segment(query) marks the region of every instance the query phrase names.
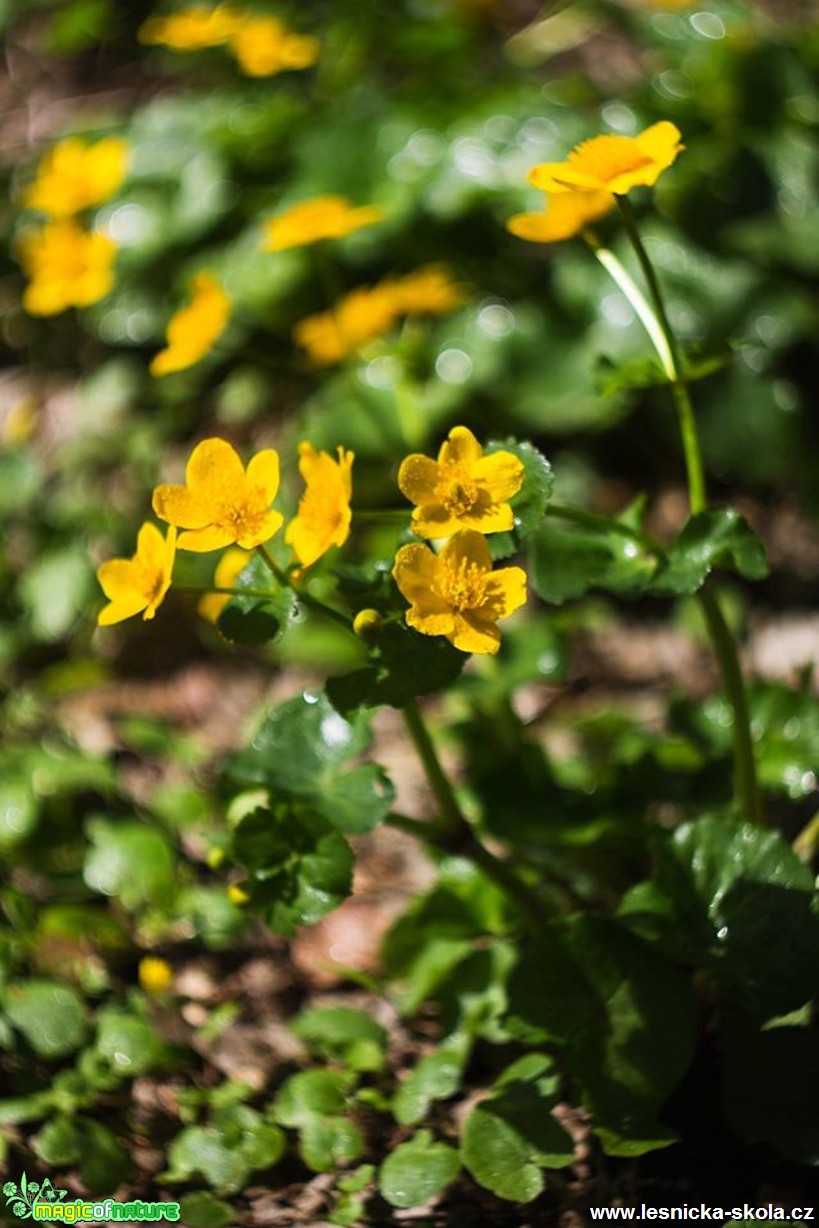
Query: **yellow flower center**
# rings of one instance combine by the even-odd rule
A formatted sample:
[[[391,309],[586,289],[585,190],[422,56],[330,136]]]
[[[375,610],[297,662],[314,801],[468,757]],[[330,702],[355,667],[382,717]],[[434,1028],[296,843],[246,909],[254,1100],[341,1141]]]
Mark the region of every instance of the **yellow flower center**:
[[[442,562],[439,580],[439,588],[441,595],[452,609],[457,612],[469,611],[481,606],[485,602],[487,572],[473,561],[462,560],[457,564]]]
[[[479,497],[479,491],[476,484],[472,479],[463,465],[450,466],[451,472],[446,474],[443,484],[442,501],[452,516],[456,518],[467,514],[474,509]]]
[[[268,509],[262,491],[253,491],[229,504],[224,504],[214,522],[219,527],[230,531],[235,534],[236,538],[252,536],[259,532],[268,513]]]

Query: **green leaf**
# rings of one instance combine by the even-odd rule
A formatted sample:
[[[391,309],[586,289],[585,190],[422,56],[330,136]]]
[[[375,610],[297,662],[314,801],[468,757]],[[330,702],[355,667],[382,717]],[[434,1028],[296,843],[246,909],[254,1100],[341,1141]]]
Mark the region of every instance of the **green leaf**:
[[[87,821],[86,828],[91,844],[85,859],[84,876],[89,887],[103,894],[117,897],[127,909],[132,910],[153,902],[166,901],[173,891],[176,875],[173,853],[165,836],[160,830],[145,823],[94,816]]]
[[[606,355],[600,355],[596,359],[594,373],[594,386],[599,395],[606,397],[617,396],[621,391],[668,385],[668,379],[656,358],[638,358],[626,362],[614,361]]]
[[[568,1040],[569,1067],[599,1125],[619,1133],[629,1133],[622,1128],[631,1118],[647,1122],[685,1073],[694,1055],[698,1022],[696,1002],[689,977],[675,964],[620,925],[607,918],[587,916],[579,918],[569,929],[569,948],[599,1000],[593,1023]]]
[[[51,1119],[34,1138],[33,1143],[36,1152],[43,1164],[50,1168],[63,1168],[74,1164],[81,1157],[81,1140],[74,1119],[60,1115]]]
[[[270,788],[274,797],[292,797],[309,804],[342,832],[356,833],[370,830],[389,813],[394,797],[393,787],[381,768],[372,764],[343,769],[348,760],[363,753],[370,744],[369,724],[361,713],[350,723],[338,713],[324,694],[306,694],[282,704],[267,717],[246,751],[234,758],[229,766],[230,775],[241,785],[263,784]]]
[[[543,600],[556,604],[581,597],[592,589],[601,589],[624,595],[637,594],[644,590],[656,568],[656,556],[635,540],[616,531],[548,519],[530,538],[530,575],[534,589]]]
[[[9,1020],[21,1032],[38,1055],[45,1058],[59,1058],[75,1050],[83,1043],[87,1032],[82,1001],[73,989],[59,982],[34,979],[24,982],[8,985],[5,992],[4,1009]]]
[[[299,1150],[303,1160],[314,1172],[327,1172],[351,1164],[360,1158],[364,1151],[364,1141],[358,1126],[348,1118],[337,1116],[326,1117],[312,1116],[301,1127],[299,1137]]]
[[[379,1188],[382,1195],[393,1207],[406,1208],[424,1205],[443,1191],[456,1177],[460,1169],[460,1160],[456,1151],[445,1144],[433,1141],[432,1132],[422,1129],[406,1142],[399,1145],[382,1164],[379,1171]]]
[[[447,1099],[455,1094],[461,1086],[466,1053],[461,1045],[456,1048],[442,1046],[440,1050],[425,1057],[417,1064],[397,1090],[393,1103],[393,1110],[396,1120],[403,1125],[413,1125],[425,1119],[433,1102]]]
[[[284,1126],[299,1127],[315,1116],[336,1116],[348,1108],[348,1094],[354,1081],[350,1072],[325,1069],[317,1069],[297,1073],[289,1078],[279,1090],[272,1107],[273,1118]]]
[[[819,1165],[819,1120],[816,1109],[819,1102],[819,1036],[815,1031],[799,1027],[777,1027],[737,1040],[728,1051],[723,1090],[723,1101],[728,1118],[736,1132],[750,1144],[769,1143],[790,1159],[802,1164]]]
[[[656,594],[682,595],[695,593],[703,584],[714,567],[728,568],[751,580],[763,579],[769,571],[763,544],[750,528],[742,516],[731,508],[716,510],[701,512],[691,517],[676,540],[666,551],[666,558],[661,563],[651,583],[651,591]]]
[[[571,1138],[549,1113],[555,1101],[553,1095],[543,1095],[536,1085],[517,1081],[505,1087],[473,1109],[467,1118],[462,1131],[462,1158],[465,1166],[480,1185],[506,1200],[528,1204],[544,1190],[543,1168],[563,1168],[574,1162],[575,1154]]]
[[[87,606],[91,590],[91,568],[87,552],[82,546],[73,545],[64,549],[40,556],[28,566],[19,584],[19,593],[28,615],[28,624],[34,638],[46,641],[55,641],[66,635]]]
[[[650,890],[625,899],[621,912],[627,921],[642,927],[642,918],[657,916],[661,933],[684,934],[687,939],[687,957],[709,968],[725,1010],[758,1024],[796,1009],[816,994],[819,959],[819,920],[813,906],[814,884],[810,868],[803,864],[779,834],[721,816],[681,825],[670,838],[657,836],[657,870]]]
[[[537,1044],[548,1041],[567,1046],[582,1029],[603,1026],[603,1013],[592,983],[580,966],[570,947],[563,926],[543,926],[529,943],[521,946],[518,963],[511,973],[508,984],[508,1010],[507,1025],[515,1036],[526,1043]]]
[[[550,462],[530,443],[510,439],[498,441],[492,440],[486,446],[485,453],[490,454],[500,451],[507,451],[518,457],[524,466],[523,482],[520,491],[510,500],[515,519],[515,527],[512,532],[493,534],[488,539],[493,559],[502,559],[516,552],[522,541],[541,525],[553,489],[554,479]]]
[[[229,1228],[237,1222],[233,1209],[227,1204],[206,1191],[198,1191],[183,1196],[180,1201],[180,1211],[181,1221],[190,1228]]]
[[[268,923],[277,933],[292,933],[298,925],[312,924],[334,909],[349,896],[352,888],[353,853],[346,840],[324,817],[303,806],[281,804],[272,809],[258,808],[242,818],[234,831],[233,846],[235,858],[251,872],[248,885],[251,906],[266,911]]]
[[[233,588],[252,590],[248,595],[232,596],[217,619],[218,630],[227,639],[236,643],[252,646],[273,642],[281,635],[295,616],[297,609],[292,591],[277,585],[263,559],[255,554],[233,583]],[[259,597],[252,593],[269,592],[269,596]]]
[[[24,841],[37,824],[38,808],[29,780],[6,778],[0,785],[0,851],[5,851]]]
[[[111,1006],[100,1011],[97,1018],[98,1030],[96,1049],[111,1065],[112,1069],[122,1076],[131,1077],[144,1074],[160,1065],[166,1054],[166,1048],[156,1035],[152,1026],[148,1021],[124,1009]]]
[[[385,1061],[386,1031],[366,1011],[343,1007],[313,1007],[304,1011],[291,1022],[291,1030],[317,1056],[339,1061],[353,1070],[360,1072],[375,1072],[382,1069]]]
[[[216,1112],[209,1126],[191,1126],[179,1133],[168,1148],[169,1170],[164,1178],[171,1181],[185,1181],[195,1174],[201,1174],[214,1189],[230,1193],[243,1188],[251,1173],[275,1165],[284,1153],[287,1142],[282,1131],[264,1121],[260,1114],[246,1105],[232,1105]]]
[[[329,680],[326,690],[331,704],[344,715],[362,706],[388,705],[400,708],[413,698],[439,691],[451,685],[462,672],[467,656],[453,647],[444,637],[422,635],[407,626],[404,621],[392,621],[383,623],[371,651],[369,665],[350,674]]]

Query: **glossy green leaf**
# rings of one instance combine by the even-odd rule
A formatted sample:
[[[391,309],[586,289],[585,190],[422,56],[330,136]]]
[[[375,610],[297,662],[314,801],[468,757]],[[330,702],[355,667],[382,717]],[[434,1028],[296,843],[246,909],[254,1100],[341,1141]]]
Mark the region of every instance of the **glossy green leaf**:
[[[307,803],[341,831],[352,833],[368,831],[384,818],[390,809],[394,795],[392,786],[382,769],[373,763],[346,768],[347,761],[362,754],[369,747],[370,737],[367,719],[361,713],[351,722],[340,715],[324,694],[304,694],[273,710],[257,732],[248,749],[234,758],[229,766],[230,775],[241,785],[267,785],[275,797],[291,797]]]
[[[515,519],[514,531],[506,533],[493,534],[487,539],[494,559],[502,559],[516,552],[522,540],[530,536],[542,523],[553,488],[554,478],[550,462],[530,443],[510,439],[492,440],[486,444],[485,452],[489,454],[499,451],[512,452],[522,463],[525,471],[520,491],[510,500]]]
[[[551,1095],[543,1095],[535,1084],[515,1081],[472,1109],[463,1126],[461,1152],[464,1165],[480,1185],[506,1200],[529,1203],[543,1191],[545,1183],[543,1169],[565,1168],[575,1160],[574,1146],[570,1137],[550,1114],[555,1098]]]
[[[115,1072],[126,1077],[133,1077],[146,1073],[161,1064],[167,1053],[166,1047],[159,1039],[153,1026],[148,1020],[126,1010],[111,1005],[101,1011],[97,1018],[98,1031],[95,1048],[110,1064]]]
[[[402,619],[384,623],[378,632],[370,654],[370,664],[350,674],[329,680],[326,689],[330,701],[339,712],[346,714],[360,707],[386,704],[400,708],[413,698],[439,691],[452,684],[463,670],[467,656],[453,647],[443,636],[424,636],[408,627]]]
[[[581,597],[594,588],[625,595],[638,594],[646,587],[656,567],[656,555],[633,539],[605,528],[582,526],[548,517],[546,521],[529,539],[530,578],[533,588],[543,600],[556,605]]]
[[[311,1007],[300,1013],[290,1025],[294,1034],[306,1044],[311,1051],[321,1057],[339,1061],[353,1070],[363,1072],[376,1072],[384,1067],[387,1032],[366,1011],[345,1007]]]
[[[393,1100],[393,1111],[397,1121],[403,1125],[412,1125],[424,1120],[433,1102],[447,1099],[454,1095],[461,1086],[466,1054],[463,1046],[443,1045],[440,1050],[422,1058],[399,1087]]]
[[[292,933],[297,925],[314,923],[339,905],[350,893],[352,886],[353,852],[344,837],[323,817],[304,806],[282,804],[269,809],[259,807],[242,818],[235,829],[233,840],[234,855],[239,863],[246,867],[251,876],[246,885],[251,906],[265,911],[269,924],[276,932]]]
[[[62,1057],[78,1048],[85,1038],[87,1031],[82,1001],[71,987],[56,981],[32,979],[25,982],[14,983],[7,985],[3,999],[3,1008],[7,1017],[15,1028],[22,1033],[27,1041],[39,1056],[50,1059]]]
[[[117,897],[127,909],[134,909],[160,899],[167,899],[175,880],[174,862],[170,845],[161,830],[146,823],[94,816],[88,820],[86,826],[91,844],[85,859],[84,876],[89,887],[105,895]]]
[[[395,1148],[382,1164],[379,1171],[379,1188],[382,1195],[393,1207],[406,1208],[424,1205],[443,1191],[457,1175],[460,1169],[460,1162],[457,1151],[443,1143],[433,1141],[432,1131],[420,1130],[411,1139]]]
[[[749,580],[758,580],[765,577],[769,570],[763,544],[740,514],[729,508],[695,514],[687,523],[674,543],[667,548],[665,560],[659,566],[651,584],[652,593],[679,595],[695,593],[701,586],[715,567],[730,568]]]
[[[296,604],[291,590],[279,586],[262,558],[254,554],[232,586],[240,590],[249,590],[246,595],[237,595],[230,598],[218,618],[217,625],[220,632],[225,638],[235,643],[252,646],[274,642],[284,632],[296,613]],[[271,594],[263,597],[256,595],[261,592]]]

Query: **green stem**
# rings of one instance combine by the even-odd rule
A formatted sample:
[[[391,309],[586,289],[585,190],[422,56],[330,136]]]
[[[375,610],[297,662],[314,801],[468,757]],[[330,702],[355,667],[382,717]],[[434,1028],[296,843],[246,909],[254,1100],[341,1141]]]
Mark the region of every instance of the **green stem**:
[[[327,605],[303,589],[297,587],[290,578],[279,567],[264,545],[258,545],[256,549],[281,587],[290,589],[303,605],[330,619],[352,634],[354,634],[350,620],[341,612]]]
[[[352,513],[353,519],[357,521],[372,521],[379,522],[393,520],[409,521],[411,509],[367,509],[352,507]]]
[[[432,823],[424,823],[397,815],[391,816],[391,825],[399,827],[434,848],[464,856],[475,864],[509,896],[539,927],[553,918],[545,902],[510,867],[481,844],[461,810],[451,784],[443,769],[417,702],[412,700],[402,709],[406,725],[439,808],[439,819]]]
[[[652,302],[670,354],[671,362],[670,381],[682,439],[688,479],[690,505],[693,515],[706,509],[707,501],[704,474],[693,408],[685,379],[682,355],[669,321],[662,292],[653,266],[641,238],[632,206],[626,196],[616,196],[617,201],[627,234],[634,250],[647,284]]]
[[[636,297],[631,289],[635,285],[612,253],[605,252],[593,236],[585,236],[599,260],[604,251],[607,258],[601,261],[626,295],[646,328],[668,377],[678,418],[685,459],[691,514],[697,514],[707,509],[707,496],[696,422],[684,371],[682,355],[669,320],[658,278],[641,238],[632,206],[625,196],[617,196],[617,201],[626,231],[646,281],[653,306],[652,323],[647,320],[645,300],[638,289]],[[737,796],[743,813],[750,822],[764,822],[758,785],[747,695],[736,644],[723,614],[716,594],[704,587],[698,594],[708,631],[719,665],[725,691],[734,711],[733,740]],[[614,269],[622,270],[619,276]]]
[[[734,639],[721,608],[717,594],[706,586],[697,594],[719,664],[725,690],[734,712],[733,747],[737,792],[742,812],[750,822],[762,824],[764,819],[757,779],[755,755],[751,731],[750,714],[745,683]]]
[[[270,598],[272,594],[269,590],[262,590],[246,588],[241,589],[211,585],[205,586],[188,586],[173,584],[174,592],[203,596],[211,594],[222,594],[232,596],[263,598]]]

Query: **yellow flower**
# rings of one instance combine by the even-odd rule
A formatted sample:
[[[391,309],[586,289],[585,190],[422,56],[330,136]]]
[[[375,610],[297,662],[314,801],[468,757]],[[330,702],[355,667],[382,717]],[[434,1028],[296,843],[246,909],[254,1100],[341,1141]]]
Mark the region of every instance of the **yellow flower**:
[[[145,620],[153,619],[170,586],[176,546],[176,529],[170,528],[165,538],[155,524],[146,521],[138,532],[136,553],[129,559],[117,558],[105,562],[97,569],[97,578],[109,602],[98,614],[97,621],[100,626],[112,625],[142,612]]]
[[[178,51],[190,51],[213,47],[226,43],[246,19],[243,13],[226,4],[221,4],[214,8],[196,6],[165,16],[155,15],[147,19],[140,28],[138,37],[142,43],[150,45],[163,45]]]
[[[117,246],[103,235],[86,231],[71,219],[61,219],[47,224],[38,231],[25,236],[17,244],[17,254],[24,271],[30,282],[23,296],[23,306],[30,315],[56,315],[71,306],[82,307],[95,303],[109,292],[114,282],[113,265]]]
[[[514,527],[514,514],[508,502],[520,489],[524,474],[523,463],[510,452],[501,450],[484,456],[481,446],[467,426],[455,426],[440,449],[437,461],[420,454],[413,454],[405,458],[399,469],[398,484],[403,494],[416,506],[412,519],[412,529],[417,535],[428,538],[447,537],[461,529],[471,529],[483,533],[507,531]]]
[[[275,17],[251,15],[247,17],[232,34],[230,40],[232,49],[241,68],[249,76],[272,76],[283,71],[307,68],[317,61],[320,48],[318,40],[312,37],[294,33]]]
[[[162,958],[151,956],[146,956],[139,962],[138,975],[140,984],[145,991],[150,994],[162,994],[172,985],[174,976],[173,970],[170,964]]]
[[[279,251],[328,239],[342,238],[362,228],[382,220],[384,213],[375,206],[354,207],[341,195],[326,195],[293,205],[265,223],[265,238],[261,250]]]
[[[466,294],[463,288],[452,281],[446,268],[440,265],[429,265],[403,277],[385,282],[384,286],[391,294],[397,314],[446,314],[466,300]]]
[[[355,454],[338,446],[338,462],[327,452],[317,452],[308,441],[299,444],[299,469],[307,487],[300,501],[297,515],[287,528],[285,541],[291,545],[302,567],[310,566],[331,547],[343,545],[349,535],[351,519],[350,503],[352,492],[351,470]]]
[[[414,544],[401,547],[396,557],[393,573],[397,586],[410,605],[405,617],[408,624],[423,634],[444,636],[460,651],[491,655],[498,651],[501,636],[495,622],[509,616],[526,601],[526,574],[520,567],[508,567],[493,571],[491,554],[485,538],[478,532],[464,530],[454,535],[438,555],[425,545]]]
[[[127,142],[111,136],[91,144],[79,138],[68,138],[56,144],[42,160],[36,178],[23,195],[22,202],[25,207],[37,210],[52,217],[68,217],[107,200],[119,187],[125,175],[128,152]]]
[[[614,206],[614,195],[608,192],[579,190],[547,193],[544,210],[540,212],[529,212],[517,214],[508,219],[505,226],[511,233],[522,239],[534,242],[549,243],[571,238],[582,231],[587,223],[601,217]]]
[[[218,588],[231,588],[251,558],[250,552],[234,546],[221,556],[214,573],[214,585]],[[208,593],[199,600],[197,608],[200,616],[211,623],[215,624],[224,608],[230,600],[230,594],[217,592]]]
[[[207,272],[201,272],[193,278],[190,301],[172,316],[166,330],[168,345],[154,357],[150,365],[151,374],[161,376],[190,367],[207,354],[224,330],[231,311],[231,301],[213,276]]]
[[[298,344],[307,350],[312,361],[318,365],[331,365],[356,352],[365,344],[388,331],[396,318],[396,309],[389,291],[382,286],[357,288],[345,296],[329,311],[311,316],[299,322],[294,329],[294,336]]]
[[[187,464],[185,485],[160,485],[153,492],[153,509],[158,517],[184,530],[179,539],[180,548],[195,552],[216,550],[235,543],[248,550],[269,540],[281,526],[284,517],[269,508],[279,489],[279,456],[273,449],[264,450],[252,458],[245,470],[237,453],[228,442],[220,438],[211,438],[200,442],[194,450]]]
[[[662,121],[651,126],[634,138],[618,135],[603,135],[583,142],[570,152],[565,162],[542,164],[533,168],[528,179],[536,187],[547,192],[573,191],[579,189],[625,195],[632,187],[654,184],[661,173],[673,163],[682,148],[680,130],[670,121]]]

